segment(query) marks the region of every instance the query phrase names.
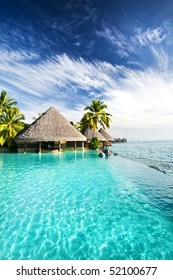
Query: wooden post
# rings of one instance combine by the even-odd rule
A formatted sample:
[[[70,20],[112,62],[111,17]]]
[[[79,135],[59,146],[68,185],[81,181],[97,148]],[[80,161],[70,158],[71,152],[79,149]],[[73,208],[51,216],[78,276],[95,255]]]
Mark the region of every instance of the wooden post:
[[[74,151],[76,151],[76,142],[74,142]]]
[[[24,142],[24,153],[26,153],[27,144],[28,143]]]
[[[82,142],[82,149],[84,152],[84,142]]]
[[[61,149],[61,142],[59,140],[58,145],[58,150],[60,153]]]
[[[39,142],[39,153],[41,153],[41,142]]]

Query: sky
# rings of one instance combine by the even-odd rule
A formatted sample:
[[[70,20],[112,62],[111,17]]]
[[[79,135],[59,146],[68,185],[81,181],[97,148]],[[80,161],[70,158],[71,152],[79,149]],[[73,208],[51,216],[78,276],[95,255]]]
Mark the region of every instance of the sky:
[[[173,139],[173,15],[173,1],[169,0],[162,1],[157,0],[79,0],[0,0],[0,91],[6,90],[9,96],[15,99],[26,118],[26,122],[32,123],[32,118],[45,111],[52,105],[70,121],[79,122],[83,115],[83,109],[95,99],[103,101],[108,105],[107,111],[113,115],[111,126],[108,132],[115,138],[125,137],[129,140],[150,140]]]

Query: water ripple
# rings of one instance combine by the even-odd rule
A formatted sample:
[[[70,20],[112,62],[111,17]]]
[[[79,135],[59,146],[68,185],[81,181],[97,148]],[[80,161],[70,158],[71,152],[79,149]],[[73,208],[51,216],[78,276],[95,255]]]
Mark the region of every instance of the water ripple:
[[[173,241],[173,183],[172,178],[142,165],[117,157],[111,157],[107,159],[99,159],[96,152],[84,153],[66,153],[60,157],[49,154],[40,156],[34,154],[18,155],[6,155],[2,156],[0,192],[0,259],[101,259],[173,259],[173,253],[172,247]]]

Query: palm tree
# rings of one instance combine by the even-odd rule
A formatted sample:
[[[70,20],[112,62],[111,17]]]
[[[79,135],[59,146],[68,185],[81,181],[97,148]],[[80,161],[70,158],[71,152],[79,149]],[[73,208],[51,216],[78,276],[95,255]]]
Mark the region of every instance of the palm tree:
[[[0,98],[0,115],[5,111],[12,107],[12,106],[17,105],[17,102],[12,98],[7,98],[7,92],[3,90],[1,93]]]
[[[43,115],[43,113],[37,113],[38,115],[38,117],[32,117],[33,120],[37,120],[39,117]]]
[[[70,121],[71,125],[72,125],[79,131],[81,131],[81,123],[79,122],[75,123],[72,121]]]
[[[0,123],[0,145],[3,146],[6,141],[9,148],[12,144],[14,138],[25,126],[24,122],[23,121],[25,118],[18,108],[15,108],[11,107],[2,113]]]
[[[94,130],[97,130],[99,125],[104,129],[107,127],[108,129],[110,126],[111,119],[110,118],[112,115],[106,112],[105,109],[107,109],[107,105],[103,102],[98,100],[93,100],[90,106],[85,107],[85,111],[89,110],[88,111],[83,117],[81,121],[83,128],[84,129],[88,127],[89,127]]]

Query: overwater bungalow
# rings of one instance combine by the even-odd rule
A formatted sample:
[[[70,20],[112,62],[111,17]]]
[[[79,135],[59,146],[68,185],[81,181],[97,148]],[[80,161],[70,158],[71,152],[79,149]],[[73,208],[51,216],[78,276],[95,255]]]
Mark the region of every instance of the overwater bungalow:
[[[75,150],[79,148],[84,150],[84,142],[86,141],[86,137],[79,132],[62,114],[58,112],[55,108],[51,107],[36,120],[26,129],[17,136],[15,140],[18,146],[18,152],[27,152],[39,151],[37,152],[52,150],[56,150],[61,151],[62,147],[71,148]]]
[[[94,130],[88,127],[83,133],[83,135],[86,137],[87,141],[86,146],[87,148],[87,143],[89,143],[93,137],[97,137],[101,143],[102,146],[105,141],[106,143],[106,141],[105,137],[96,130]]]
[[[114,138],[106,131],[102,128],[99,130],[99,133],[106,139],[106,143],[104,143],[108,146],[111,146],[114,141]]]
[[[94,137],[96,137],[101,141],[103,142],[106,141],[105,137],[96,130],[90,129],[92,128],[87,128],[83,133],[83,134],[86,138],[88,142]]]

